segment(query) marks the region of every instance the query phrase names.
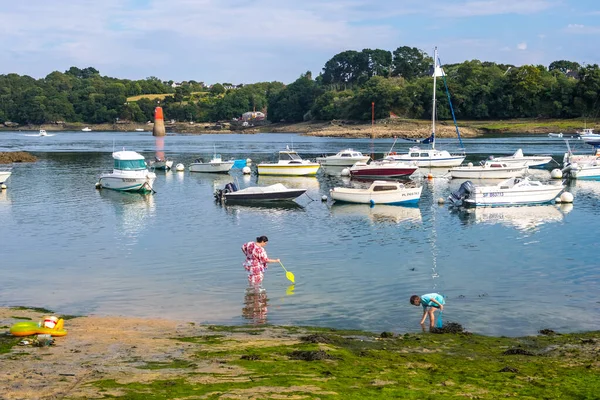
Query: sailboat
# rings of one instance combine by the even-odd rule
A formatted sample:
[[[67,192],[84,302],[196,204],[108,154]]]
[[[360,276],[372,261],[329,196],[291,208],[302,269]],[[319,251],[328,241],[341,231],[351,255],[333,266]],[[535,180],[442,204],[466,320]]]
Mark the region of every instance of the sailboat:
[[[435,47],[434,52],[433,92],[432,113],[432,132],[431,136],[425,139],[416,141],[422,144],[431,144],[431,148],[411,147],[407,154],[397,154],[390,152],[386,158],[415,164],[419,167],[453,167],[461,165],[465,158],[464,152],[460,154],[451,154],[446,150],[440,150],[435,148],[436,108],[436,79],[438,76],[443,77],[444,73],[438,61],[437,52],[437,47]]]

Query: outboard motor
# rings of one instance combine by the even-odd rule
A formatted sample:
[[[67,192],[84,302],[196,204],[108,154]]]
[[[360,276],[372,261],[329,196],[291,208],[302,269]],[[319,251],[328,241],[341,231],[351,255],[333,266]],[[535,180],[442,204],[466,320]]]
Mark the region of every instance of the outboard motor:
[[[229,183],[224,186],[224,189],[217,189],[214,194],[215,200],[220,201],[224,201],[225,199],[225,194],[235,192],[238,190],[236,185],[232,182]]]
[[[448,200],[455,206],[461,206],[464,200],[470,197],[470,194],[475,190],[474,186],[471,181],[465,181],[459,188],[458,190],[450,194]]]

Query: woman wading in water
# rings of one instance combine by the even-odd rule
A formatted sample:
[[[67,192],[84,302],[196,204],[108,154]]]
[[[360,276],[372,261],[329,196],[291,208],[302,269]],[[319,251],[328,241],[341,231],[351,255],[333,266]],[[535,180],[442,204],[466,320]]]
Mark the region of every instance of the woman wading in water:
[[[255,242],[250,242],[246,243],[242,246],[242,250],[246,257],[243,265],[247,272],[248,270],[248,280],[250,284],[256,285],[260,285],[264,278],[264,271],[267,269],[268,263],[276,263],[281,261],[278,259],[269,259],[264,248],[268,242],[268,238],[264,236],[257,237]]]

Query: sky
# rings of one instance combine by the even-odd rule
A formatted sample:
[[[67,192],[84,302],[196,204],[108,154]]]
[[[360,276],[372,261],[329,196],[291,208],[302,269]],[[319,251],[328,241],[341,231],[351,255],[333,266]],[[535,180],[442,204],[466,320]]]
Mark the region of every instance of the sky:
[[[338,53],[348,50],[381,49],[392,51],[401,46],[417,47],[431,56],[436,45],[442,64],[458,63],[474,59],[520,66],[528,64],[548,66],[552,61],[565,60],[586,64],[600,64],[600,2],[589,0],[428,0],[73,0],[30,0],[20,1],[0,0],[0,74],[15,73],[41,79],[53,71],[64,72],[72,66],[97,68],[102,75],[125,79],[143,79],[153,76],[165,81],[193,80],[207,84],[222,83],[244,84],[268,81],[292,82],[308,70],[316,77],[327,61]]]

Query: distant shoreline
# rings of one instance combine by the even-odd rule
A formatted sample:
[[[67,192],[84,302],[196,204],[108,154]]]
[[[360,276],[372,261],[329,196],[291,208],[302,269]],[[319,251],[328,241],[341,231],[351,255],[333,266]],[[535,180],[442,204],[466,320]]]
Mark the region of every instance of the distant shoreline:
[[[167,133],[194,134],[245,134],[268,133],[293,133],[311,136],[328,137],[367,138],[390,138],[396,136],[402,136],[416,138],[425,138],[431,134],[431,121],[427,120],[401,119],[378,120],[375,124],[352,121],[339,121],[288,123],[275,123],[244,127],[233,127],[228,123],[224,123],[220,126],[213,123],[201,123],[177,122],[172,124],[166,123]],[[493,121],[467,121],[459,123],[459,130],[462,137],[480,137],[492,134],[497,135],[518,133],[537,134],[559,133],[574,134],[583,127],[600,128],[596,121],[568,120],[546,120],[525,119],[521,120]],[[139,123],[96,124],[65,123],[57,124],[32,125],[13,127],[0,126],[0,131],[37,131],[41,129],[54,132],[61,131],[82,131],[83,128],[88,127],[95,131],[124,132],[134,132],[138,129],[142,129],[146,132],[152,132],[153,124]],[[436,136],[442,138],[456,138],[456,129],[452,121],[441,121],[436,124]]]

